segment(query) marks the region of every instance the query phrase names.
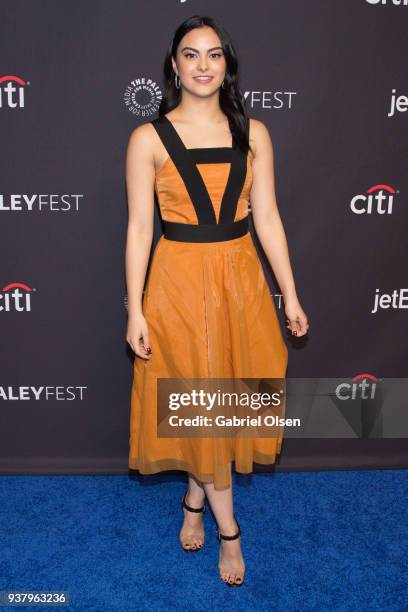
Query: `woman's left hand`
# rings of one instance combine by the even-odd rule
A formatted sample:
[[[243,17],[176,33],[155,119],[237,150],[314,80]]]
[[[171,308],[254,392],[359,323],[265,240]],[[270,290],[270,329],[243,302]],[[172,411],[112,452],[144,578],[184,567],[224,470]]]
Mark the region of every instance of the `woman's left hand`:
[[[298,337],[302,336],[306,334],[309,328],[308,320],[306,315],[301,306],[298,300],[291,300],[285,303],[285,313],[287,317],[287,323],[286,327],[291,330],[292,334]]]

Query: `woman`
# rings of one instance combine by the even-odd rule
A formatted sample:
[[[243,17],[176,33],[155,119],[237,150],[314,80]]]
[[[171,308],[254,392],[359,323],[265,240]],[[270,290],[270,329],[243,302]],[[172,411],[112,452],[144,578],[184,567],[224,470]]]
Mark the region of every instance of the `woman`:
[[[135,353],[131,406],[129,467],[146,475],[173,468],[188,471],[188,488],[182,500],[184,519],[179,538],[184,551],[198,551],[204,544],[203,510],[207,498],[217,523],[217,534],[220,542],[219,571],[221,579],[230,586],[243,585],[245,567],[240,544],[240,528],[233,511],[231,464],[233,460],[237,472],[250,473],[254,462],[273,465],[281,445],[281,437],[263,439],[160,437],[157,433],[156,392],[158,378],[284,377],[287,365],[287,350],[267,283],[248,228],[248,205],[250,199],[255,229],[282,291],[288,327],[295,336],[305,335],[309,326],[297,297],[284,232],[277,207],[274,186],[273,149],[268,130],[262,122],[246,118],[238,83],[236,54],[226,32],[209,17],[193,16],[180,25],[169,48],[165,62],[166,91],[157,119],[137,127],[130,136],[126,164],[129,217],[126,251],[126,270],[128,293],[128,326],[126,338]],[[154,193],[156,189],[164,231],[155,249],[143,299],[142,295],[153,234]]]

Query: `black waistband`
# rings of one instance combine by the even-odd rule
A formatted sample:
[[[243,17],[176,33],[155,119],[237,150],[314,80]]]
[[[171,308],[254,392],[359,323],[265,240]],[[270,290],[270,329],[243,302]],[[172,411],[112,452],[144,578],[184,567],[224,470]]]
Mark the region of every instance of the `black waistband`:
[[[249,232],[248,215],[238,221],[230,223],[212,224],[191,224],[163,221],[164,236],[166,239],[184,242],[216,242],[234,239],[243,236]]]

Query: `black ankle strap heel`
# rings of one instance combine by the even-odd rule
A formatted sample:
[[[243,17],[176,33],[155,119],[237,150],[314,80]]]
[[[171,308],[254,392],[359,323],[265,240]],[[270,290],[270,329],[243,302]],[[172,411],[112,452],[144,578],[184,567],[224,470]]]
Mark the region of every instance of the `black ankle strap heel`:
[[[241,531],[240,526],[237,520],[235,519],[236,524],[237,522],[238,531],[234,534],[230,536],[225,535],[220,533],[219,527],[216,528],[217,537],[220,543],[222,539],[228,541],[234,540],[239,538],[241,534]],[[233,582],[235,583],[226,582],[224,583],[231,587],[241,587],[244,582],[242,579],[241,582]]]
[[[186,500],[187,490],[184,494],[182,501],[182,508],[184,508],[190,512],[196,512],[194,513],[203,512],[204,514],[205,508],[205,504],[200,508],[193,508],[188,505],[187,504],[185,500]]]
[[[182,498],[181,507],[183,511],[183,508],[190,512],[199,513],[204,513],[205,511],[205,502],[204,505],[200,508],[193,508],[186,503],[186,498],[187,494],[187,490]],[[195,547],[187,548],[182,544],[182,547],[185,552],[189,552],[190,553],[200,551],[202,547],[203,549],[204,544],[200,546]]]
[[[234,540],[240,537],[241,533],[240,526],[237,520],[235,519],[236,524],[237,522],[238,530],[234,535],[230,536],[224,535],[220,533],[219,528],[218,526],[216,529],[217,537],[220,542],[221,540],[222,539],[228,541]]]

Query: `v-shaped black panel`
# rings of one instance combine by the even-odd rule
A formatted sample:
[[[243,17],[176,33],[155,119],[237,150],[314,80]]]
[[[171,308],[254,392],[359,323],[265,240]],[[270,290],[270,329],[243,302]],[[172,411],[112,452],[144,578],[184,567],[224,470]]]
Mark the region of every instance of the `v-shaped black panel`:
[[[203,224],[208,225],[217,224],[215,212],[205,183],[195,163],[216,163],[231,162],[227,183],[222,198],[218,224],[232,223],[235,216],[239,197],[245,181],[247,168],[247,160],[245,155],[234,143],[233,147],[219,147],[187,149],[184,144],[173,124],[166,116],[162,115],[151,122],[155,128],[160,138],[182,179],[188,192],[196,213],[199,226]],[[247,131],[249,125],[247,120]]]
[[[232,159],[229,176],[223,196],[220,209],[219,219],[218,224],[232,222],[235,216],[239,197],[241,193],[246,177],[247,169],[247,158],[238,147],[234,146],[232,150]],[[249,118],[246,124],[247,134],[249,127]]]

